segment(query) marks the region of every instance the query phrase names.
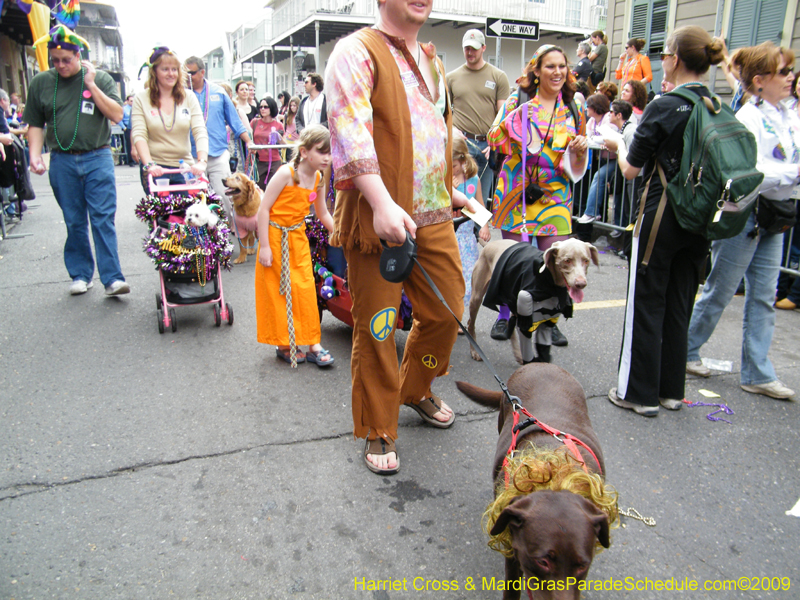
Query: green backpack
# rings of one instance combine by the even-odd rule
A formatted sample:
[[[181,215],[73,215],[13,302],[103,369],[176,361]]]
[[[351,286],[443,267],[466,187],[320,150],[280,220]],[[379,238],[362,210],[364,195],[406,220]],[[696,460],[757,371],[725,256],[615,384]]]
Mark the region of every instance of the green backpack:
[[[757,148],[754,135],[736,118],[732,110],[715,96],[707,98],[684,88],[678,88],[668,93],[680,97],[692,103],[692,112],[683,134],[683,151],[680,172],[668,183],[662,167],[657,163],[657,171],[665,191],[659,204],[643,263],[647,265],[668,197],[680,226],[689,232],[701,235],[710,241],[734,237],[742,231],[754,207],[764,175],[756,169]],[[639,221],[641,220],[650,179],[642,194]],[[641,226],[637,223],[635,236]]]

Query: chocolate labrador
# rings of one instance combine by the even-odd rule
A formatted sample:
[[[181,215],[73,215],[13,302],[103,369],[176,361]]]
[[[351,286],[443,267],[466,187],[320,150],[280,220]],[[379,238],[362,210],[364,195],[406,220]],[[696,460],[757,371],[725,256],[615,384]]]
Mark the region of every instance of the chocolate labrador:
[[[609,548],[609,516],[594,503],[579,494],[563,490],[555,491],[541,490],[513,498],[498,516],[490,532],[494,537],[509,528],[513,555],[505,561],[506,584],[503,596],[505,600],[518,600],[522,588],[534,599],[580,599],[579,582],[586,579],[594,555],[596,542]],[[507,382],[509,390],[529,412],[543,423],[574,436],[586,444],[597,458],[597,462],[584,447],[580,451],[590,473],[606,474],[603,455],[588,414],[584,389],[575,378],[563,369],[554,365],[537,363],[520,367]],[[477,403],[499,411],[498,426],[499,438],[493,465],[492,480],[496,490],[504,485],[503,463],[512,441],[513,409],[501,391],[486,390],[461,381],[455,383],[460,391]],[[562,449],[563,444],[533,424],[520,430],[517,448],[522,449],[531,444],[544,449]],[[607,490],[604,500],[614,506],[616,501],[614,492]],[[583,470],[578,461],[573,461],[570,468]],[[541,478],[546,481],[553,473],[541,473]],[[616,508],[612,508],[612,522],[616,517]]]

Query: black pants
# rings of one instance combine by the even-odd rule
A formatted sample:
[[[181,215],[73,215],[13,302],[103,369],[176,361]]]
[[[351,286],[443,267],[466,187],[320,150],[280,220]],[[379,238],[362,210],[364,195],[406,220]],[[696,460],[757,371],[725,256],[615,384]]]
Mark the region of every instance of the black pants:
[[[644,255],[655,215],[655,210],[645,214],[640,237],[633,240],[622,346],[619,363],[617,396],[627,401],[646,406],[659,406],[659,398],[684,399],[687,333],[695,297],[708,253],[709,243],[703,236],[689,233],[680,227],[669,204],[667,204],[648,266],[644,270],[640,268]]]
[[[130,165],[134,163],[132,155],[131,130],[129,128],[124,130],[124,141],[126,156],[127,164]]]

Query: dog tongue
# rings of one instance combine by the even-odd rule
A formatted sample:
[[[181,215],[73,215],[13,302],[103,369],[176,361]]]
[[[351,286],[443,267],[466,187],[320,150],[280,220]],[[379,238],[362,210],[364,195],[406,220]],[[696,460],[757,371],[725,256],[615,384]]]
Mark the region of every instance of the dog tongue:
[[[571,287],[568,287],[568,294],[572,299],[574,303],[581,303],[583,299],[584,295],[584,291],[583,290]]]

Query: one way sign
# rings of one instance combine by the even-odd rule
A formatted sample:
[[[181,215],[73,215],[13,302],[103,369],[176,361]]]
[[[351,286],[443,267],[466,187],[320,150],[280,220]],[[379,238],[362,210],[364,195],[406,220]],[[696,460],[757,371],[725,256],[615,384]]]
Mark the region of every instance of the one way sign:
[[[486,36],[491,37],[537,41],[539,38],[539,22],[513,20],[498,18],[487,18],[485,32]]]

